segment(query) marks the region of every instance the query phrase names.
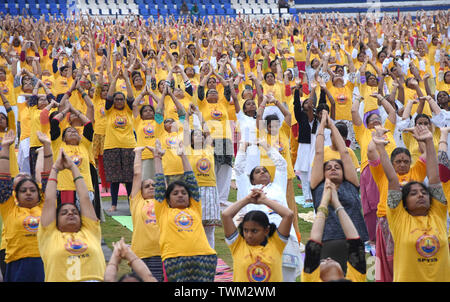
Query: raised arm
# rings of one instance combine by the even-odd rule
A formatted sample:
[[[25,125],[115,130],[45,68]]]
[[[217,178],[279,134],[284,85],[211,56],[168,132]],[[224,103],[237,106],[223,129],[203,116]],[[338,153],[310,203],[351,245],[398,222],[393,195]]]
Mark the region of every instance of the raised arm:
[[[315,189],[319,183],[323,181],[324,177],[323,169],[324,159],[324,129],[328,121],[327,114],[325,111],[322,114],[322,118],[317,131],[315,145],[315,154],[313,166],[311,170],[310,188]]]

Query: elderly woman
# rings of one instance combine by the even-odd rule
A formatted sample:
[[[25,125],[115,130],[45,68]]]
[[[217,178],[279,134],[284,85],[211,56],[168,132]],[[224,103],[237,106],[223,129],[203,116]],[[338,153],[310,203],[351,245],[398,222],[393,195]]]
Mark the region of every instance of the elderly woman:
[[[439,175],[438,163],[432,134],[426,126],[418,125],[413,132],[416,140],[424,143],[427,156],[427,164],[426,168],[428,180],[428,186],[416,181],[412,181],[402,186],[384,147],[387,142],[383,137],[383,133],[376,133],[373,138],[380,156],[380,160],[388,180],[387,218],[394,242],[393,282],[450,282],[450,259],[447,232],[447,201],[445,197]]]
[[[101,244],[101,232],[100,223],[90,200],[86,183],[74,161],[60,148],[58,158],[51,169],[46,190],[46,201],[42,213],[37,238],[44,265],[45,277],[45,282],[103,281],[105,269],[105,262]],[[67,169],[71,171],[77,193],[80,197],[80,208],[71,203],[62,203],[57,206],[57,180],[59,172]]]
[[[119,187],[121,183],[125,183],[128,197],[131,193],[133,174],[134,150],[136,143],[133,131],[133,115],[132,111],[134,98],[129,78],[127,72],[119,70],[114,77],[109,89],[105,104],[106,118],[106,129],[104,147],[104,160],[106,180],[111,183],[111,189],[112,205],[110,209],[111,212],[116,211]],[[116,92],[116,82],[119,77],[124,77],[127,89],[127,97],[121,92]]]

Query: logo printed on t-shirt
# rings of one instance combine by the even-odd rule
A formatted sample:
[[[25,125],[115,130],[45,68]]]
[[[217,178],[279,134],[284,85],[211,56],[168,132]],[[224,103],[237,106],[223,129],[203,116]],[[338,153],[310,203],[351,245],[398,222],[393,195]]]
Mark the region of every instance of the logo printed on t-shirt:
[[[212,111],[211,112],[211,117],[216,120],[220,120],[221,119],[223,114],[222,113],[222,112],[216,109]]]
[[[74,162],[77,167],[81,167],[80,166],[82,162],[82,157],[78,155],[72,155],[71,158],[73,162]]]
[[[187,213],[183,211],[180,211],[175,217],[175,224],[180,228],[186,230],[184,229],[188,229],[192,226],[193,222],[193,217]]]
[[[154,134],[154,127],[150,124],[152,123],[148,123],[143,129],[144,135],[147,137],[152,137]]]
[[[206,158],[202,158],[198,160],[197,163],[196,167],[199,172],[204,174],[208,173],[211,167],[211,165],[210,161]]]
[[[115,123],[116,128],[125,128],[125,127],[127,124],[127,118],[124,116],[116,116]]]
[[[154,203],[150,202],[143,205],[142,212],[145,213],[145,224],[156,224],[156,216],[155,212]]]
[[[436,236],[432,235],[424,234],[417,239],[416,244],[416,249],[419,254],[424,257],[429,258],[433,256],[438,252],[440,248],[440,244],[438,239]]]
[[[65,244],[65,249],[72,254],[80,254],[84,252],[88,247],[86,243],[79,239],[76,239],[68,238],[67,242]]]
[[[347,102],[347,98],[345,94],[339,94],[336,99],[338,103],[343,104],[345,104]]]
[[[266,264],[260,261],[260,257],[256,257],[256,262],[250,265],[247,270],[247,276],[249,281],[252,282],[267,282],[270,278],[271,274],[271,270],[269,266]]]
[[[166,139],[166,142],[167,146],[172,147],[174,147],[178,145],[178,138],[175,136],[171,136]]]
[[[36,233],[38,230],[40,219],[39,215],[38,217],[33,216],[29,215],[31,216],[27,216],[23,221],[23,225],[25,229],[29,232],[34,233]]]

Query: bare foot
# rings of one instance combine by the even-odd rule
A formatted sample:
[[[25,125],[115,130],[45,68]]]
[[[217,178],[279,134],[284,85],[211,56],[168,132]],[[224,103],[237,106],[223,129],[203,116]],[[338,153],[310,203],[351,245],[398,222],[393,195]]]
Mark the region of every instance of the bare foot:
[[[116,206],[111,206],[111,208],[106,211],[110,212],[115,212],[116,210]]]
[[[237,188],[236,182],[237,181],[233,180],[231,181],[231,185],[230,185],[232,189],[236,190]]]

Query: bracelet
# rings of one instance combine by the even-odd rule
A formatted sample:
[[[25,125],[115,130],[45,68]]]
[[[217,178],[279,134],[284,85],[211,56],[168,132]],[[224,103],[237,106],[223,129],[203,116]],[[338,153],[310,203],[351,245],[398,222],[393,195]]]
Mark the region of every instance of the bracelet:
[[[59,171],[56,167],[52,167],[52,169],[56,171],[56,173],[59,173]]]
[[[322,135],[324,138],[324,134],[323,133],[320,133],[316,134],[316,137],[320,135]]]
[[[319,206],[317,210],[317,212],[321,212],[326,216],[324,217],[328,217],[328,208],[327,208],[323,206]]]
[[[48,181],[55,181],[53,182],[57,183],[57,179],[53,178],[48,178]]]
[[[445,141],[439,141],[439,143],[443,143],[448,145],[449,144]]]
[[[1,159],[9,160],[9,157],[7,156],[0,156],[0,160]]]
[[[79,179],[83,179],[83,176],[79,175],[81,176],[75,177],[73,181],[75,182]]]
[[[117,269],[118,265],[115,263],[108,263],[107,266],[110,265],[112,265],[116,267]]]
[[[84,98],[87,94],[88,93],[84,92],[81,94],[82,98]]]
[[[69,96],[70,98],[72,93],[69,91],[68,90],[65,94]]]
[[[51,153],[47,155],[44,155],[44,158],[49,158],[53,156],[53,154]]]
[[[337,215],[339,210],[341,210],[345,208],[343,206],[339,206],[339,207],[335,209],[335,214]]]

